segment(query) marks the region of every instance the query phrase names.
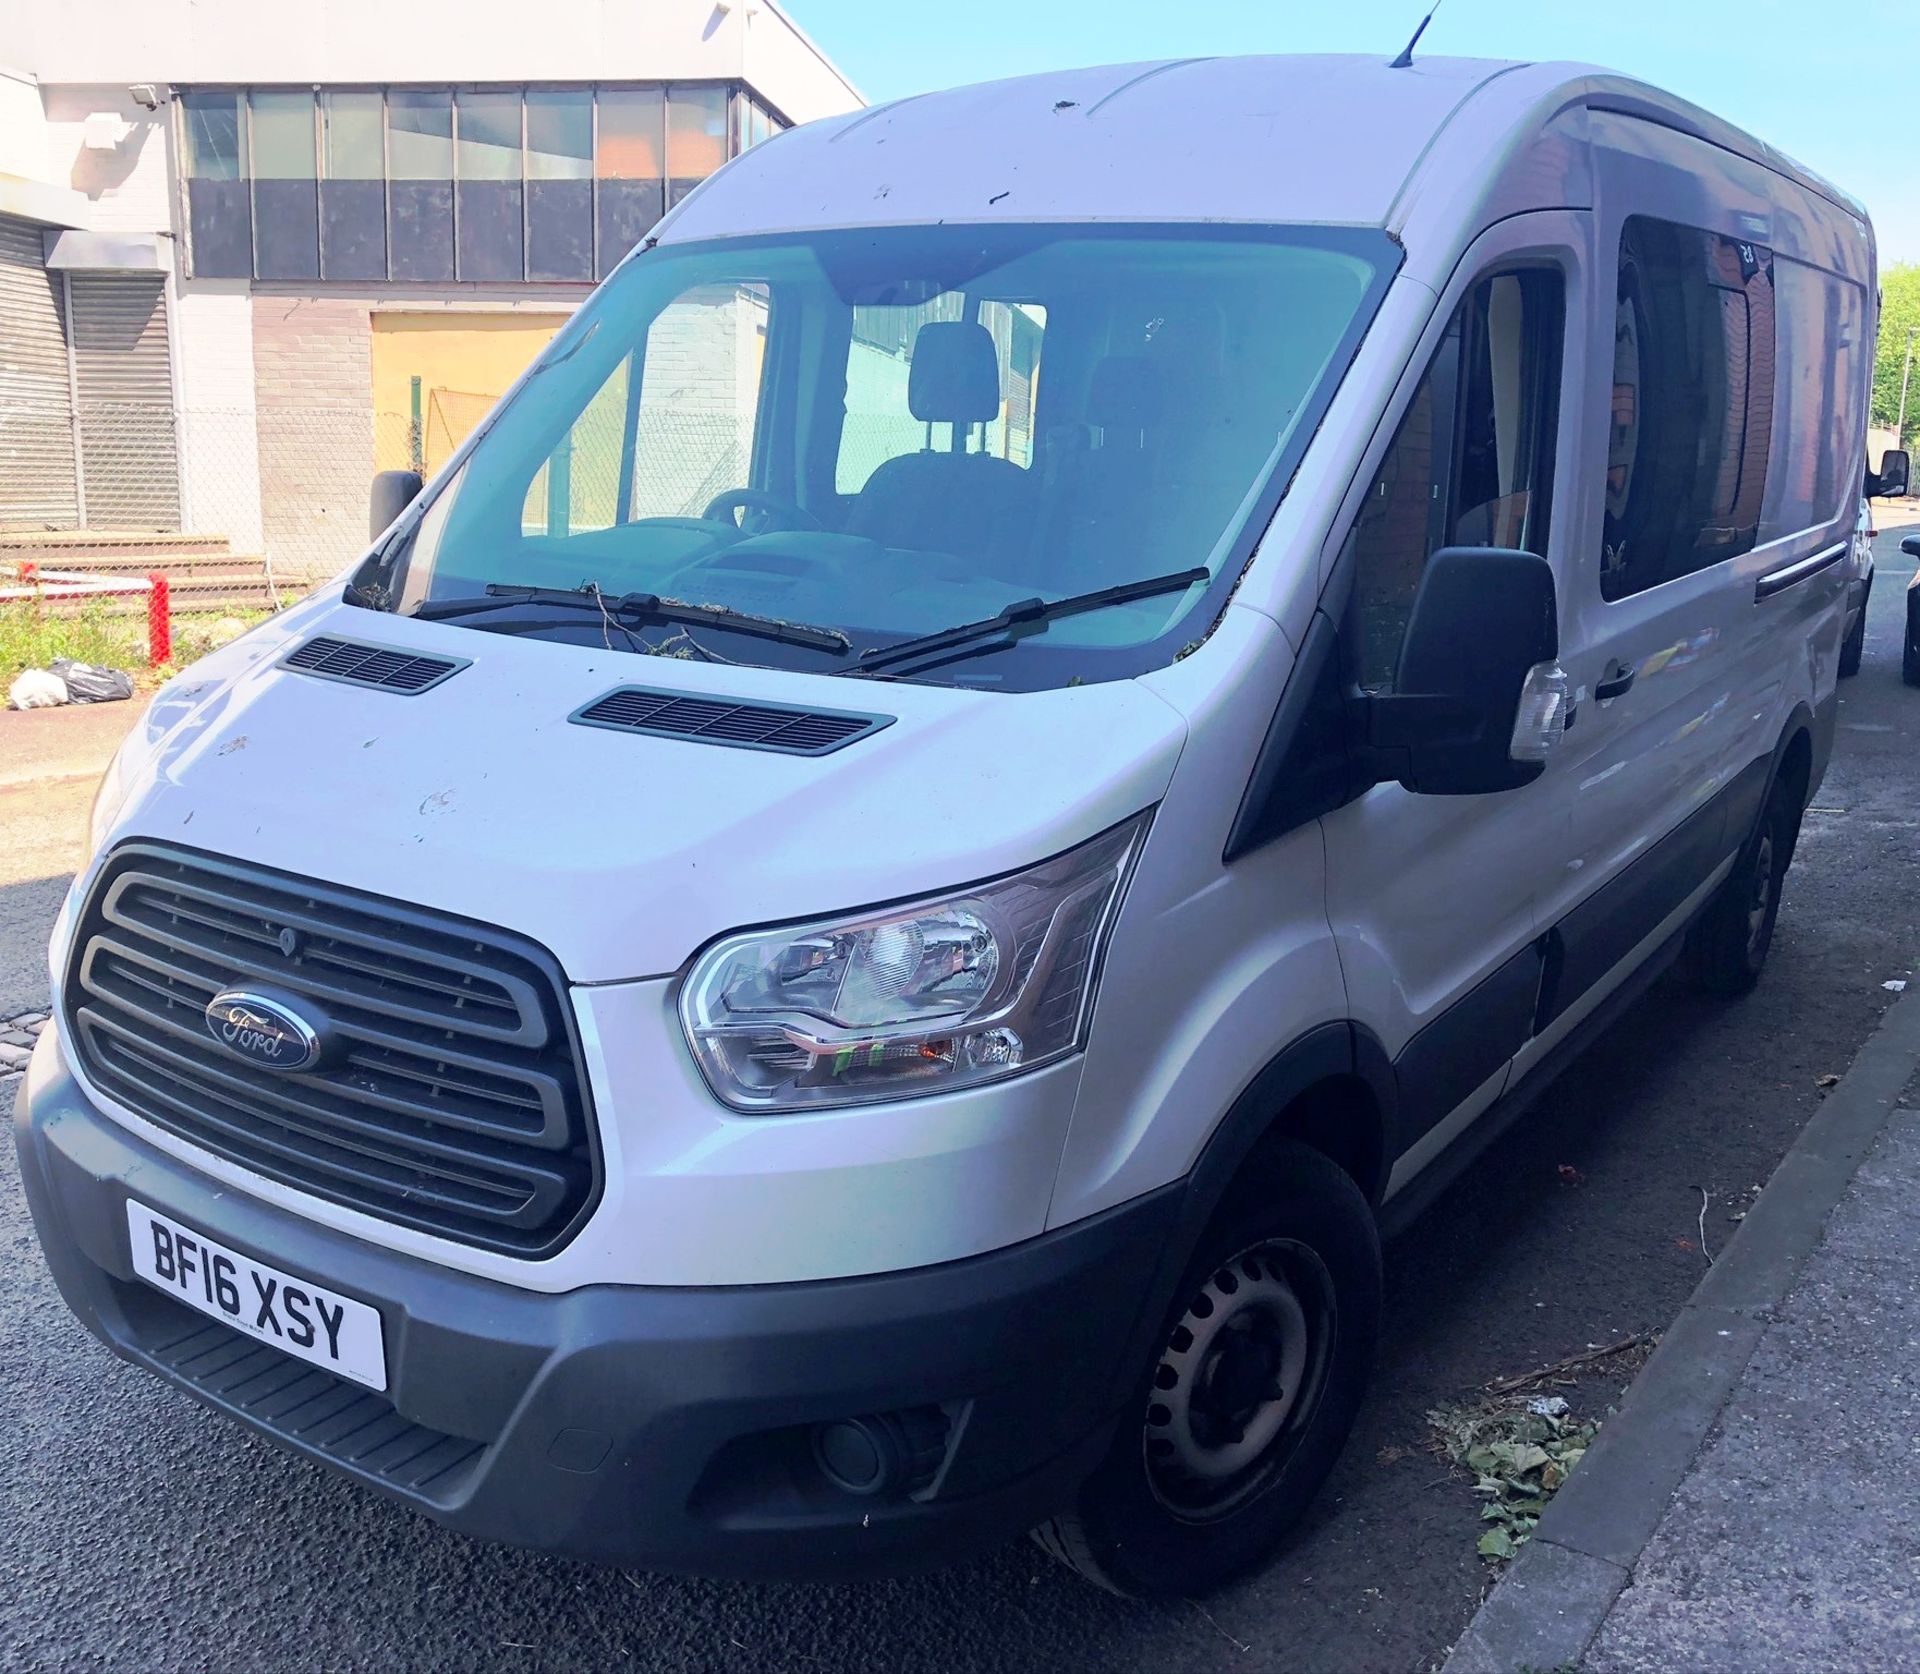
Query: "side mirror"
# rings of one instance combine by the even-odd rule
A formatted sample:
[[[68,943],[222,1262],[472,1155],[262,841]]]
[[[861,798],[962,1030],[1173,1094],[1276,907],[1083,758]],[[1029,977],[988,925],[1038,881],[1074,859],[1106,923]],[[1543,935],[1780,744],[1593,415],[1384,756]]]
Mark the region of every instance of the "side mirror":
[[[1402,646],[1394,693],[1363,696],[1362,734],[1379,780],[1396,779],[1416,794],[1488,794],[1524,785],[1542,773],[1548,751],[1568,720],[1567,675],[1558,667],[1557,594],[1551,566],[1540,556],[1510,549],[1455,547],[1435,552],[1425,566]]]
[[[1910,456],[1905,450],[1887,449],[1882,455],[1878,473],[1869,473],[1867,492],[1869,497],[1891,497],[1907,495],[1910,485]]]
[[[418,496],[423,486],[423,478],[420,473],[409,470],[390,470],[377,473],[372,479],[369,508],[369,538],[377,538],[397,519]]]
[[[1903,537],[1901,541],[1901,552],[1920,560],[1920,536],[1909,535]]]

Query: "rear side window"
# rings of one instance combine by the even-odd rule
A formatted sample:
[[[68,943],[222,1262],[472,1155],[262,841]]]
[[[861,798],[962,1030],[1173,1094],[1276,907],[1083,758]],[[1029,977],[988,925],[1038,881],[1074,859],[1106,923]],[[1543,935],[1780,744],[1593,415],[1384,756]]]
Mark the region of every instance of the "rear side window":
[[[1556,270],[1525,270],[1483,278],[1463,299],[1429,368],[1416,390],[1348,537],[1354,579],[1354,655],[1363,689],[1389,691],[1421,573],[1429,556],[1444,545],[1495,546],[1545,554],[1558,404],[1558,372],[1565,311],[1563,280]]]
[[[1857,399],[1864,346],[1865,295],[1859,285],[1787,258],[1775,258],[1778,313],[1769,481],[1760,517],[1760,544],[1829,523],[1857,502],[1863,416]]]
[[[1767,248],[1648,217],[1629,217],[1624,225],[1617,278],[1613,368],[1602,540],[1602,594],[1613,601],[1741,555],[1756,545],[1765,490],[1774,404],[1775,360],[1774,261]]]

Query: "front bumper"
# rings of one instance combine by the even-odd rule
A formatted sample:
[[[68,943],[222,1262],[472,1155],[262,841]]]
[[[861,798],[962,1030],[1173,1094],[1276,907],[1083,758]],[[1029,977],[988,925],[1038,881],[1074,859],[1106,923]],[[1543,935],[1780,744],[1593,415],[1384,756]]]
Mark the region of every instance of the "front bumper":
[[[596,1286],[548,1296],[450,1270],[358,1240],[223,1186],[101,1115],[73,1080],[49,1029],[15,1105],[15,1134],[28,1201],[50,1268],[69,1307],[112,1349],[275,1440],[467,1534],[623,1565],[719,1575],[825,1577],[903,1569],[1012,1537],[1063,1506],[1104,1451],[1131,1384],[1179,1197],[1173,1188],[991,1255],[890,1275],[799,1284],[703,1289]],[[390,1388],[375,1396],[207,1320],[133,1277],[124,1204],[129,1195],[227,1245],[368,1302],[383,1315]],[[930,1486],[909,1495],[860,1497],[832,1486],[813,1459],[813,1427],[837,1419],[932,1407],[946,1418],[944,1454]]]

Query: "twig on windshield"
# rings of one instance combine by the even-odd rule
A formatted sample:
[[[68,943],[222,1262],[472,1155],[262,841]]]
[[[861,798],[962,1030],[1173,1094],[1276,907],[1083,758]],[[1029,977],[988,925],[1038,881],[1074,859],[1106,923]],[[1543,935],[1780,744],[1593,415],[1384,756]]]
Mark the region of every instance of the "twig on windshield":
[[[654,655],[675,655],[674,647],[683,642],[700,660],[737,667],[750,666],[716,652],[693,638],[685,627],[680,627],[665,639],[648,647]]]
[[[603,592],[597,582],[590,581],[583,584],[583,590],[593,598],[602,620],[604,648],[610,653],[612,649],[611,640],[612,632],[616,629],[622,634],[630,650],[636,653],[651,649],[645,641],[639,639],[626,624],[615,618],[608,609]]]

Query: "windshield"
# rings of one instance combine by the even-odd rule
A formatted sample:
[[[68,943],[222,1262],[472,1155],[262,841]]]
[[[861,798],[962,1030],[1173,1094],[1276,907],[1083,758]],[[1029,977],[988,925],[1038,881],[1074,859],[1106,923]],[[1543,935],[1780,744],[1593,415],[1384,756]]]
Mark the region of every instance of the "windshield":
[[[1208,631],[1373,312],[1397,255],[1383,233],[1349,229],[1099,228],[1014,225],[833,231],[652,248],[622,264],[488,424],[433,500],[363,572],[399,610],[483,595],[489,586],[640,594],[838,631],[849,664],[863,651],[989,617],[1024,599],[1051,600],[1195,567],[1208,574],[1177,590],[1042,622],[913,677],[1018,690],[1124,676],[1164,664]],[[481,628],[604,642],[613,648],[836,672],[836,655],[711,624],[664,629],[592,609],[501,608],[454,619]]]

